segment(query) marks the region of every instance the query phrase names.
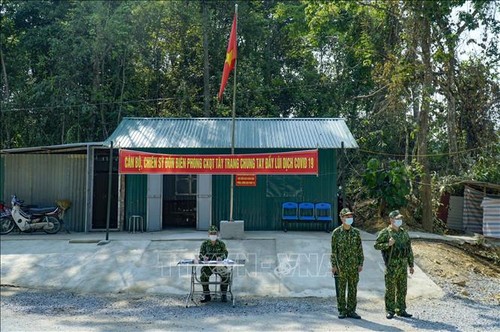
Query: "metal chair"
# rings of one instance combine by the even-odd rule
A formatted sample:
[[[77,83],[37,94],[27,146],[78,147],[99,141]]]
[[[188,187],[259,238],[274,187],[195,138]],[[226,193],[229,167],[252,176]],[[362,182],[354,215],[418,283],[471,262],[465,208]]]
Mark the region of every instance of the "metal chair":
[[[144,220],[142,216],[138,215],[133,215],[129,217],[128,228],[129,226],[129,232],[135,233],[137,228],[137,230],[138,232],[140,227],[141,234],[143,231],[144,233]]]

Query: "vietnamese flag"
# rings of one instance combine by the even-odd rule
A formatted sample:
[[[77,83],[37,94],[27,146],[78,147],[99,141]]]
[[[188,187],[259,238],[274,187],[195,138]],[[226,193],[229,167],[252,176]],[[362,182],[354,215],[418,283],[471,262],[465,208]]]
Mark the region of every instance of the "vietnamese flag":
[[[237,53],[236,35],[237,27],[237,16],[235,12],[233,21],[226,54],[223,71],[220,89],[218,95],[219,102],[222,98],[223,93],[227,83],[230,72],[235,68]]]

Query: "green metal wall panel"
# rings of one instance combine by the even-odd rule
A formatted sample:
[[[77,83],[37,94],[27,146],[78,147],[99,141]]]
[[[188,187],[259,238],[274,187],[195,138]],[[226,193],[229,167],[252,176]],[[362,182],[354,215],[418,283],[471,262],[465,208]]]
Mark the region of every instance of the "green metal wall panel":
[[[302,191],[296,197],[268,197],[267,192],[268,177],[277,177],[272,175],[265,175],[257,176],[257,187],[235,187],[234,194],[234,207],[233,216],[235,220],[245,220],[245,230],[249,231],[260,230],[281,230],[281,204],[287,201],[316,203],[321,202],[327,202],[332,204],[332,209],[336,224],[337,171],[335,150],[319,150],[319,176],[309,175],[301,176]],[[230,176],[214,176],[213,183],[213,221],[218,227],[220,220],[228,220],[230,211]],[[316,223],[296,223],[289,226],[289,230],[323,230],[325,225]],[[236,153],[246,153],[279,152],[257,150],[255,151],[236,151]]]
[[[337,215],[336,211],[337,201],[337,163],[335,150],[319,150],[319,176],[308,176],[304,178],[303,185],[303,194],[300,200],[292,200],[290,201],[303,202],[310,202],[314,203],[325,202],[332,204],[332,213],[333,214],[335,226],[337,222]],[[293,224],[292,222],[288,228],[290,230],[324,230],[324,225],[317,223],[299,223]],[[285,201],[278,201],[279,205],[277,218],[280,218],[281,214],[281,204]]]
[[[212,181],[212,223],[219,227],[221,220],[228,220],[230,215],[230,175],[214,175]],[[239,215],[233,211],[234,215]]]
[[[125,199],[125,229],[128,229],[128,220],[131,215],[140,215],[144,217],[144,220],[146,220],[147,202],[147,175],[126,175],[125,182],[125,192],[126,190]]]

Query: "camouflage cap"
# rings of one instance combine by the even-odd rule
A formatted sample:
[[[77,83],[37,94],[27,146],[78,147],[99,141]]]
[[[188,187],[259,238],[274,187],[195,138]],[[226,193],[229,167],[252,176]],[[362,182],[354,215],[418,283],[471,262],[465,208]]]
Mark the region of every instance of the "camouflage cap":
[[[208,232],[211,233],[217,233],[218,231],[217,227],[215,225],[211,225],[209,228]]]
[[[394,219],[399,217],[403,217],[402,216],[399,211],[400,210],[395,210],[389,213],[389,217],[390,219]]]
[[[353,214],[350,210],[349,208],[343,208],[340,212],[340,214],[339,212],[340,217],[344,217],[346,215],[351,215]]]

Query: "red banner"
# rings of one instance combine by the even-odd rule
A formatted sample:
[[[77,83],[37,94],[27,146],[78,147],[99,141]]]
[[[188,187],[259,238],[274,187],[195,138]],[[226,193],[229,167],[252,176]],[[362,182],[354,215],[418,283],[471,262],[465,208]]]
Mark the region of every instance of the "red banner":
[[[318,174],[318,150],[309,150],[289,152],[254,154],[212,155],[182,155],[160,154],[121,149],[119,151],[119,173],[124,174],[276,174]]]

